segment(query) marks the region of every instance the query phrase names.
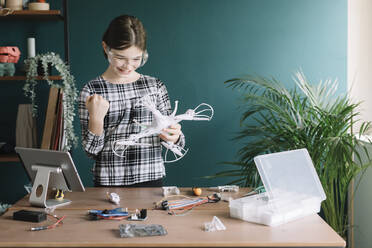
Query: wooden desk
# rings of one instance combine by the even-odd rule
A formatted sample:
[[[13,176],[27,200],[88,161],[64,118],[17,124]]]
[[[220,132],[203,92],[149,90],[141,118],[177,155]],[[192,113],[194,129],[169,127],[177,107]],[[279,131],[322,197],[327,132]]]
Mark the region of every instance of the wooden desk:
[[[107,192],[115,192],[121,197],[121,206],[126,207],[129,209],[140,209],[144,208],[149,209],[153,209],[155,201],[157,202],[163,198],[163,192],[161,188],[143,188],[139,190],[138,188],[106,188],[99,187],[95,188],[86,188],[86,192],[67,192],[64,197],[72,201],[72,203],[66,206],[61,207],[60,209],[93,209],[91,208],[100,209],[104,209],[113,208],[117,205],[110,203],[107,199]],[[228,208],[228,203],[224,201],[212,204],[199,206],[198,209],[224,209]],[[15,209],[21,209],[31,207],[29,200],[29,196],[27,195],[19,201],[12,207]],[[251,190],[247,188],[241,188],[238,193],[232,193],[226,192],[222,193],[224,197],[240,198]],[[180,188],[180,194],[193,197],[192,193],[190,188]],[[203,189],[202,196],[207,196],[216,192],[209,189]]]
[[[60,216],[66,215],[64,224],[53,229],[33,232],[27,230],[32,226],[44,225],[45,222],[38,224],[12,220],[12,214],[19,208],[18,203],[0,218],[0,247],[345,247],[345,242],[317,215],[313,215],[276,227],[270,227],[251,223],[229,217],[229,211],[228,207],[213,209],[213,204],[207,204],[195,209],[184,216],[169,216],[166,211],[158,210],[148,210],[148,219],[140,223],[149,224],[162,224],[169,234],[165,236],[134,238],[120,238],[118,228],[119,224],[134,223],[138,222],[107,220],[92,221],[87,218],[87,209],[65,208],[69,206],[57,209],[54,213]],[[212,220],[213,216],[218,216],[228,229],[224,231],[208,232],[203,231],[203,224]],[[161,189],[120,189],[120,191],[128,191],[128,195],[132,190],[134,195],[149,195]],[[109,189],[87,189],[87,197],[92,191],[105,192]],[[87,202],[91,204],[90,200],[96,200],[100,197],[98,193],[96,199],[88,198]],[[133,200],[139,203],[143,200],[138,198]],[[163,196],[159,195],[157,201]],[[80,194],[83,199],[84,194]]]

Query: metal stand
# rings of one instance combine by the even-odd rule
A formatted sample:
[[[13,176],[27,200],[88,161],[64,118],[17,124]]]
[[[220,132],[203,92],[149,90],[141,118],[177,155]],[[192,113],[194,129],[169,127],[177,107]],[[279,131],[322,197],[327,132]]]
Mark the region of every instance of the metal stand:
[[[63,177],[62,173],[62,169],[60,167],[32,165],[32,170],[36,170],[36,174],[31,193],[29,200],[31,205],[41,207],[57,207],[67,205],[72,201],[65,199],[58,200],[54,199],[47,199],[47,195],[51,173],[57,174]]]

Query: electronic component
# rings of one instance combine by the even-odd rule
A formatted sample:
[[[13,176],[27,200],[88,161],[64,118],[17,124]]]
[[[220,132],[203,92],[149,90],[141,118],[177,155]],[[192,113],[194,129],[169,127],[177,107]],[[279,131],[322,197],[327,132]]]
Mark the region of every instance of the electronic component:
[[[116,209],[108,210],[109,209],[101,210],[90,210],[88,211],[88,215],[89,215],[91,220],[108,219],[121,220],[127,218],[129,214],[128,211],[127,211],[122,208],[114,208]]]
[[[33,222],[41,222],[46,220],[47,218],[47,216],[45,212],[36,211],[24,210],[19,210],[21,211],[14,212],[13,215],[13,219],[16,220],[26,221]]]
[[[166,235],[167,233],[166,229],[161,225],[157,224],[148,224],[150,225],[142,224],[121,224],[120,226],[119,224],[120,237],[125,238],[139,237],[152,236],[157,236]]]
[[[239,192],[239,186],[235,185],[222,185],[224,186],[210,187],[211,190],[215,190],[219,192],[235,192],[235,193]]]
[[[141,221],[146,219],[147,217],[147,209],[142,209],[140,212],[137,208],[136,211],[136,212],[129,217],[128,220],[137,221]]]
[[[120,196],[116,193],[113,192],[111,193],[108,192],[106,193],[109,200],[109,201],[118,205],[120,204]]]
[[[220,192],[239,192],[239,186],[235,185],[225,185],[223,186],[219,186],[217,187]]]
[[[155,208],[166,210],[168,211],[168,214],[173,215],[179,215],[184,214],[191,210],[195,207],[206,203],[215,203],[221,200],[221,194],[219,193],[213,193],[215,194],[209,196],[203,197],[192,198],[187,196],[179,195],[172,195],[164,198],[155,204]],[[179,199],[171,200],[170,201],[171,196],[172,198],[176,197]]]
[[[178,187],[174,186],[164,186],[162,187],[163,191],[163,196],[174,195],[179,195],[180,193],[180,189],[179,191]]]

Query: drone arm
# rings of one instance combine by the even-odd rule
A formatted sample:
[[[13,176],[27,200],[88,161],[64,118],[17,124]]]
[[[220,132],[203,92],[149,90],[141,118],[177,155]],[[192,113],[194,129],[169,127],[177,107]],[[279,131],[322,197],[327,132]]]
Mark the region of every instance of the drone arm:
[[[191,120],[202,121],[209,121],[210,119],[210,117],[206,115],[200,115],[197,117],[195,117]]]
[[[177,111],[178,107],[178,102],[176,99],[175,104],[174,110],[171,115],[172,116],[174,117]]]
[[[148,126],[138,122],[136,119],[133,119],[133,123],[134,122],[138,125],[142,127],[147,128]]]
[[[178,145],[171,142],[166,142],[164,141],[160,143],[166,148],[166,150],[164,160],[165,163],[169,163],[178,161],[179,160],[186,155],[186,154],[188,150],[184,149],[183,147]],[[173,157],[169,157],[168,155],[169,151],[173,154]]]

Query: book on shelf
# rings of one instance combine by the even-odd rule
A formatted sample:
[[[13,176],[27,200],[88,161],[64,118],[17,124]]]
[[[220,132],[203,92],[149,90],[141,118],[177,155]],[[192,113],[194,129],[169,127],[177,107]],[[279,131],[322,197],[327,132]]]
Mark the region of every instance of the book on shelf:
[[[64,150],[64,148],[68,145],[68,141],[67,138],[65,122],[63,121],[62,122],[61,136],[63,137],[60,141],[60,147],[61,149],[59,150]],[[65,112],[66,114],[66,109],[63,109],[62,113],[63,117],[62,115],[63,120],[64,120]]]
[[[52,87],[51,87],[49,91],[48,105],[47,106],[46,115],[45,119],[43,132],[41,146],[42,149],[50,149],[50,146],[53,132],[53,128],[56,116],[56,112],[58,97],[59,96],[58,92],[58,88]]]
[[[61,128],[63,120],[62,116],[63,106],[63,94],[61,89],[59,89],[59,95],[57,103],[56,111],[57,111],[54,125],[53,132],[51,147],[51,150],[60,150],[59,143],[60,140],[62,139],[61,134]]]
[[[64,113],[63,104],[63,93],[61,89],[52,87],[50,89],[47,109],[42,140],[41,147],[42,149],[57,150],[62,150],[65,137],[64,128],[64,118],[63,111]]]

